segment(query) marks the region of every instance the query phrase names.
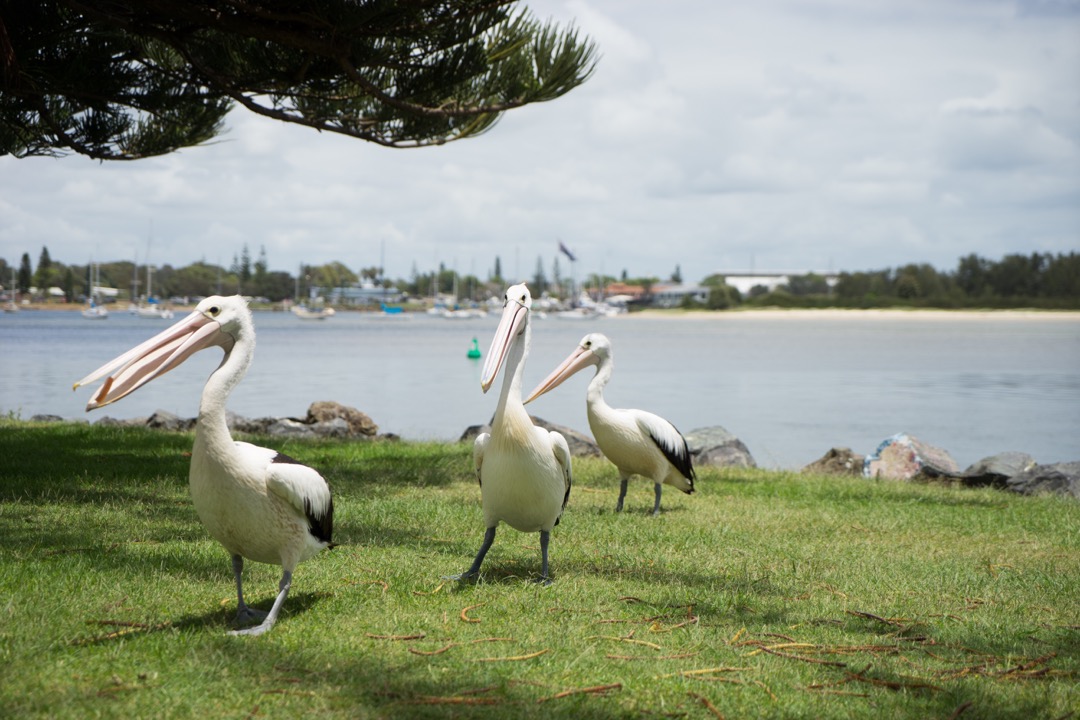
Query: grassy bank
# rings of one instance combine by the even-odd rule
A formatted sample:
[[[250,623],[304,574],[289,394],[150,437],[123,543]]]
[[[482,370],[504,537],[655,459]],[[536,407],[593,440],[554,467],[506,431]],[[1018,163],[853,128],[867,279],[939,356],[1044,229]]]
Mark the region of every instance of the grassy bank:
[[[186,478],[191,436],[139,430],[0,421],[0,706],[8,717],[333,718],[420,717],[712,718],[781,717],[1056,718],[1080,707],[1080,503],[1055,497],[1026,498],[1000,492],[751,471],[701,470],[696,496],[666,491],[663,517],[650,518],[652,490],[643,480],[632,485],[624,514],[613,513],[618,481],[607,462],[578,460],[569,508],[552,536],[552,587],[528,582],[540,567],[537,537],[501,528],[478,585],[442,581],[440,577],[467,569],[484,531],[468,445],[262,441],[321,469],[337,495],[336,548],[300,565],[281,622],[262,638],[226,637],[236,605],[227,555],[201,528],[187,495]],[[280,568],[249,563],[245,589],[253,605],[270,607]]]

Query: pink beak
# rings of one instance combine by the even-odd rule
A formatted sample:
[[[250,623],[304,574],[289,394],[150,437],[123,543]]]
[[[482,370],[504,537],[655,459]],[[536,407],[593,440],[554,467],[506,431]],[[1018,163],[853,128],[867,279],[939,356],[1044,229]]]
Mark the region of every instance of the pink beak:
[[[599,358],[590,350],[579,345],[557,368],[532,391],[524,402],[526,404],[543,394],[555,388],[577,372],[585,368],[599,363]]]
[[[175,368],[201,349],[216,345],[229,351],[234,341],[231,336],[223,332],[219,323],[200,312],[195,311],[166,330],[105,364],[94,372],[74,384],[73,390],[109,375],[87,405],[88,411],[113,403],[133,392],[143,385]]]
[[[481,376],[481,387],[485,394],[495,379],[514,340],[523,330],[529,310],[522,304],[514,300],[507,300],[504,304],[503,312],[484,365]]]

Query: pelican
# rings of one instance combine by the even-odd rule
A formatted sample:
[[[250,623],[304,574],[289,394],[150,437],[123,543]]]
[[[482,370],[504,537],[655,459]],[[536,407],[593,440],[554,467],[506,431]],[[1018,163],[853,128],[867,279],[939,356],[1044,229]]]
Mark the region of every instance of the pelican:
[[[670,422],[652,413],[636,409],[613,409],[604,401],[603,392],[613,373],[613,355],[610,341],[604,334],[592,333],[585,336],[574,351],[546,378],[532,392],[526,400],[526,404],[556,387],[580,370],[595,364],[598,368],[587,389],[587,414],[590,428],[601,451],[617,467],[620,477],[620,492],[615,512],[622,510],[630,475],[640,475],[652,479],[655,486],[654,516],[659,515],[663,483],[669,484],[688,494],[693,494],[695,476],[686,440]]]
[[[571,459],[568,445],[562,434],[535,426],[525,410],[521,397],[522,376],[531,336],[530,321],[531,295],[525,284],[510,286],[505,295],[502,315],[481,373],[481,388],[486,393],[505,362],[506,372],[490,432],[479,435],[474,443],[474,466],[481,489],[482,504],[486,529],[483,541],[471,567],[455,579],[464,579],[477,576],[484,558],[493,543],[499,522],[504,522],[520,532],[539,532],[542,564],[540,581],[548,585],[548,551],[551,529],[557,524],[569,498],[571,483]]]
[[[289,591],[295,567],[331,544],[333,504],[329,486],[318,472],[281,453],[247,443],[233,441],[226,424],[225,400],[244,376],[253,358],[255,336],[251,314],[242,296],[214,297],[203,300],[190,315],[161,333],[111,361],[75,384],[75,389],[109,375],[86,406],[88,411],[113,403],[174,368],[201,349],[217,345],[226,352],[221,364],[210,376],[202,392],[189,475],[190,491],[197,513],[211,535],[230,552],[238,599],[237,626],[261,623],[230,632],[235,635],[262,635],[274,625]],[[244,559],[283,566],[278,594],[269,613],[248,607],[243,598],[242,573]]]

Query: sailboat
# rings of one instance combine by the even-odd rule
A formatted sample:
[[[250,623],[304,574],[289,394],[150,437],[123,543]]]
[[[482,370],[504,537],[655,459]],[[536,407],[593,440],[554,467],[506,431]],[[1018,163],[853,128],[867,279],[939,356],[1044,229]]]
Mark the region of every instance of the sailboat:
[[[11,284],[8,290],[9,301],[8,304],[4,306],[4,312],[9,313],[13,313],[18,311],[18,307],[15,302],[16,282],[16,271],[13,265],[11,268]]]
[[[138,317],[157,319],[172,319],[174,315],[173,311],[166,307],[162,307],[158,301],[152,294],[152,280],[153,266],[147,263],[147,304],[136,307],[135,312]]]
[[[88,305],[82,312],[83,317],[90,319],[107,319],[108,315],[108,310],[102,305],[97,304],[96,299],[96,292],[97,288],[100,284],[100,265],[95,267],[92,260],[88,266],[88,291],[87,293]],[[95,269],[97,277],[95,280]]]
[[[291,308],[291,312],[298,318],[304,320],[323,320],[335,314],[334,308],[328,307],[310,308],[301,304],[294,304]],[[299,287],[300,277],[303,273],[303,264],[301,264],[299,272],[296,279],[296,285],[294,293],[294,299],[299,299]]]

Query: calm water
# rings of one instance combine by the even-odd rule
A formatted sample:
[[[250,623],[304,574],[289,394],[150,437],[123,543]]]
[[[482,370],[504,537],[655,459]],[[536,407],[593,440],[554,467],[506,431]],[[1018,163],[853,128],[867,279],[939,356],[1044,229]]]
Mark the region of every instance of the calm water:
[[[883,318],[877,315],[789,317],[738,314],[699,319],[624,317],[585,321],[550,318],[536,321],[525,376],[526,391],[534,387],[590,331],[603,331],[613,340],[616,368],[605,397],[613,406],[646,408],[671,420],[682,431],[717,424],[740,436],[762,467],[798,468],[838,445],[868,454],[885,438],[902,430],[949,451],[962,467],[999,451],[1020,450],[1045,463],[1080,459],[1080,322],[1073,317],[969,316]],[[343,312],[324,322],[301,321],[286,313],[256,312],[258,345],[252,370],[230,399],[230,408],[242,416],[303,416],[313,400],[333,400],[362,409],[385,431],[410,439],[457,439],[467,426],[486,422],[493,414],[498,392],[480,393],[480,363],[465,358],[474,336],[486,354],[498,318],[459,320],[417,317],[401,320]],[[71,390],[72,382],[172,323],[115,313],[105,321],[90,321],[73,312],[26,311],[0,315],[0,410],[26,418],[43,412],[68,418],[139,417],[160,409],[193,418],[203,382],[221,359],[217,351],[206,351],[118,403],[87,416],[83,409],[94,389]],[[586,372],[529,406],[537,416],[588,432],[584,403]]]

